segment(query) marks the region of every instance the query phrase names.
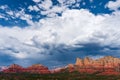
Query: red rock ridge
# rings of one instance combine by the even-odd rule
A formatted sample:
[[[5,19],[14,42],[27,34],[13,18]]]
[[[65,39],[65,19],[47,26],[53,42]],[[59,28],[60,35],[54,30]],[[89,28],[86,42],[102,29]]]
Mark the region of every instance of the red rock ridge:
[[[11,66],[4,70],[2,71],[5,73],[16,73],[25,72],[25,68],[24,68],[21,66],[16,64],[12,64]]]
[[[3,72],[8,73],[18,73],[25,72],[32,73],[47,74],[52,73],[67,72],[65,71],[69,72],[78,71],[82,73],[90,73],[90,74],[94,73],[98,75],[116,75],[120,74],[120,59],[118,58],[116,58],[111,56],[107,56],[102,58],[96,59],[94,61],[94,59],[87,57],[83,59],[78,58],[76,59],[76,63],[74,64],[70,64],[66,66],[61,68],[57,68],[52,70],[50,70],[46,67],[40,64],[36,64],[26,68],[23,68],[22,66],[15,64],[12,65],[6,69],[3,70]]]
[[[40,64],[36,64],[26,68],[23,68],[22,66],[15,64],[11,65],[8,69],[3,70],[4,73],[23,73],[24,72],[33,73],[46,74],[50,73],[50,72],[47,67],[44,66]]]
[[[26,72],[33,73],[46,74],[50,73],[50,72],[47,67],[44,66],[40,64],[36,64],[31,66],[27,68],[26,67]]]

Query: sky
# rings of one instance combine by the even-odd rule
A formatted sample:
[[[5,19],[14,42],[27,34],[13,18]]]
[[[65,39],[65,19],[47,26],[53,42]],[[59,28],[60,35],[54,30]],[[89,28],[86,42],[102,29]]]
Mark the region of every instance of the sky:
[[[51,68],[62,66],[64,66],[70,63],[75,63],[76,57],[83,58],[87,56],[94,58],[97,58],[110,55],[116,57],[120,57],[120,0],[0,0],[0,65],[9,65],[14,63],[17,64],[24,66],[29,66],[33,64],[42,64]]]

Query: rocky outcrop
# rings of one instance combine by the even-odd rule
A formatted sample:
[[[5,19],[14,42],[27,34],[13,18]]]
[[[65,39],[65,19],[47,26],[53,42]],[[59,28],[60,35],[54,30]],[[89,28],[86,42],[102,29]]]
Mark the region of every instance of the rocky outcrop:
[[[40,64],[36,64],[31,66],[27,68],[26,67],[26,72],[33,73],[46,74],[50,73],[50,72],[47,67],[44,66]]]
[[[94,60],[88,57],[87,57],[83,59],[81,59],[77,58],[76,61],[75,65],[77,66],[81,66],[91,68],[89,67],[100,68],[102,67],[107,68],[114,68],[120,66],[120,59],[119,58],[115,58],[111,56],[107,56],[99,59]]]
[[[73,72],[75,69],[74,65],[72,64],[68,64],[67,68],[69,72]]]
[[[62,68],[58,68],[51,70],[51,73],[54,73],[67,72],[65,71],[69,72],[78,71],[82,73],[87,73],[94,74],[92,73],[100,75],[106,75],[104,74],[109,75],[115,75],[120,74],[120,59],[118,58],[116,58],[111,56],[107,56],[102,58],[97,59],[93,59],[88,57],[86,57],[83,59],[78,58],[76,59],[76,63],[74,64],[69,64],[66,66]]]
[[[120,71],[120,59],[118,58],[116,58],[111,56],[108,56],[98,59],[95,60],[88,57],[87,57],[83,59],[78,58],[77,57],[76,62],[74,66],[74,69],[81,72],[95,73],[95,72],[110,73],[119,73]]]
[[[46,67],[40,64],[36,64],[26,68],[23,68],[22,66],[15,64],[14,64],[7,68],[3,70],[3,72],[8,73],[23,73],[21,72],[34,73],[45,74],[52,73],[67,72],[69,72],[78,71],[82,73],[82,72],[85,73],[97,73],[98,75],[102,75],[107,74],[105,75],[109,74],[107,75],[113,74],[111,75],[116,74],[114,75],[119,74],[120,74],[120,59],[118,58],[116,58],[111,56],[107,56],[102,58],[97,59],[93,59],[88,57],[86,57],[83,59],[78,58],[76,59],[76,63],[74,64],[68,64],[67,66],[60,68],[53,69],[49,71],[50,70]]]
[[[60,68],[56,68],[49,71],[52,73],[59,73],[67,71],[66,70],[66,68],[64,67],[58,67]]]
[[[25,72],[25,68],[24,68],[21,66],[16,64],[12,64],[11,66],[6,69],[3,70],[3,72],[8,73],[18,73]]]
[[[0,71],[2,71],[8,69],[8,66],[0,66]]]
[[[46,74],[50,73],[50,72],[47,67],[44,66],[40,64],[36,64],[26,68],[24,68],[21,66],[16,64],[12,64],[9,68],[3,70],[4,73],[21,73],[25,72],[29,73],[33,73]]]
[[[78,58],[77,57],[75,65],[83,66],[84,64],[83,65],[84,61],[82,59]]]

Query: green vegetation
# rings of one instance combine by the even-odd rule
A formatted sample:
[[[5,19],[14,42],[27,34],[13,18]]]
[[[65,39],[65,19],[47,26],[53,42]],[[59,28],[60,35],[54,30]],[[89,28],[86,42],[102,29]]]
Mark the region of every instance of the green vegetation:
[[[120,76],[118,75],[110,75],[112,76],[105,75],[107,76],[103,75],[105,76],[101,75],[91,74],[85,74],[87,73],[82,74],[78,72],[73,72],[71,73],[66,72],[62,73],[50,74],[36,74],[22,73],[16,73],[18,74],[12,73],[11,74],[9,73],[10,74],[0,73],[0,80],[120,80]]]

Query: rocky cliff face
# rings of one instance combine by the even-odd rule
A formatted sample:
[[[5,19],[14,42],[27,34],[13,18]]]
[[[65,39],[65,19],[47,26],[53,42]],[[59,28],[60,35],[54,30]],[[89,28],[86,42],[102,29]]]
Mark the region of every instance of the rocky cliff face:
[[[118,58],[116,58],[111,56],[108,56],[98,59],[95,60],[91,58],[87,57],[83,59],[78,58],[77,57],[76,62],[74,66],[74,70],[76,70],[82,72],[92,73],[99,72],[103,74],[107,73],[108,75],[109,73],[112,74],[112,73],[116,74],[120,73],[120,59]]]
[[[87,57],[83,59],[81,59],[77,58],[76,61],[75,65],[81,67],[86,67],[91,68],[89,67],[100,68],[98,67],[102,68],[100,67],[109,68],[114,68],[120,66],[120,59],[119,58],[115,58],[111,56],[107,56],[99,59],[94,60],[88,57]]]

